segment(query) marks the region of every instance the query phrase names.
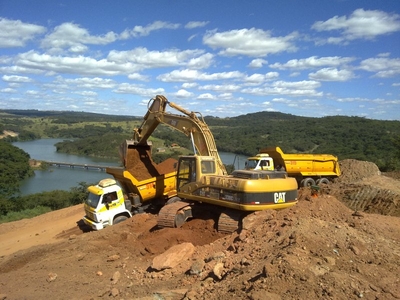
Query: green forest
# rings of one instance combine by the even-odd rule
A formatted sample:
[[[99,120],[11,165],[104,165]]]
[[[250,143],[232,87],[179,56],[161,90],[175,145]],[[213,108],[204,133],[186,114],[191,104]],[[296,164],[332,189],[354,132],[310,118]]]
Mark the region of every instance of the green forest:
[[[219,118],[208,116],[204,118],[214,136],[219,151],[230,152],[247,156],[256,154],[262,147],[279,146],[285,153],[326,153],[335,155],[341,160],[349,158],[374,162],[383,171],[396,170],[400,168],[400,121],[375,120],[357,117],[334,116],[319,118],[303,117],[275,112],[260,112],[229,118]],[[8,141],[25,140],[31,140],[41,138],[64,138],[65,141],[57,145],[57,151],[73,154],[114,158],[118,158],[118,147],[124,140],[132,137],[133,129],[140,126],[142,117],[119,116],[79,112],[50,112],[31,110],[0,110],[1,119],[0,124],[0,133],[4,130],[10,130],[18,133],[18,137],[7,138]],[[183,134],[161,124],[150,138],[155,148],[163,148],[168,149],[173,144],[178,144],[182,148],[191,149],[190,139]],[[164,155],[178,155],[182,152],[175,149],[173,154],[167,151]]]
[[[66,111],[62,112],[29,110],[0,110],[0,133],[11,132],[15,135],[4,135],[0,142],[0,166],[2,170],[0,177],[0,222],[8,221],[80,203],[86,196],[87,183],[83,182],[69,192],[57,191],[26,196],[19,196],[19,183],[25,178],[32,176],[33,172],[29,165],[29,155],[10,143],[16,141],[24,141],[45,138],[60,138],[66,140],[56,145],[57,151],[71,154],[111,158],[119,158],[119,145],[126,139],[132,138],[133,129],[139,127],[143,117],[122,116]],[[210,116],[203,117],[214,136],[218,150],[249,156],[256,154],[262,147],[279,146],[285,153],[307,153],[332,154],[337,156],[339,160],[354,159],[373,162],[384,172],[400,170],[400,121],[375,120],[358,117],[332,116],[321,118],[303,117],[275,112],[260,112],[229,118],[218,118]],[[187,136],[161,124],[150,138],[154,149],[164,148],[164,152],[153,151],[153,160],[158,163],[169,157],[177,157],[182,154],[191,153],[191,142]],[[174,144],[178,144],[180,148],[170,148]]]

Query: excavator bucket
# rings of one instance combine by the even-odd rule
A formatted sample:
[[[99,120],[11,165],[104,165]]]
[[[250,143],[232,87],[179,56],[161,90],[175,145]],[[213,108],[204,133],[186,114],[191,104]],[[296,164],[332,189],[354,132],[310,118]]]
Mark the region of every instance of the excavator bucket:
[[[151,153],[152,144],[151,141],[147,141],[146,144],[138,144],[138,142],[134,140],[125,140],[125,142],[120,145],[119,152],[121,161],[126,168],[126,164],[129,150],[130,152],[134,151],[143,152],[147,151],[147,152]]]
[[[156,97],[151,99],[148,103],[148,110],[144,117],[143,121],[139,128],[134,129],[133,137],[131,140],[127,140],[121,145],[119,150],[120,158],[126,168],[126,164],[128,155],[128,151],[136,150],[140,153],[151,153],[152,143],[148,139],[160,123],[159,114],[164,114],[168,101],[165,97],[161,95],[157,95]]]

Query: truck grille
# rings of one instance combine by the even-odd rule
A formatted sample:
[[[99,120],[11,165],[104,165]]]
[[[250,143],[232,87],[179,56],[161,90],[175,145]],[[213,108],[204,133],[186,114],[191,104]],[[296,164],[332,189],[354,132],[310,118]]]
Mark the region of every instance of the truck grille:
[[[92,212],[86,211],[86,217],[91,220],[96,221],[94,217],[94,214]]]

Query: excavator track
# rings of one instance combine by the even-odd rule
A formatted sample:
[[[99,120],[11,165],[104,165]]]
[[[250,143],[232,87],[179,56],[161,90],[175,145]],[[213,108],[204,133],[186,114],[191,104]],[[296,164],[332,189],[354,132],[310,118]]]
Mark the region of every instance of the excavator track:
[[[243,214],[241,211],[231,210],[224,210],[220,215],[218,222],[218,232],[227,233],[232,233],[238,230],[241,224],[241,219],[242,221]]]
[[[181,227],[186,220],[192,216],[191,206],[190,203],[179,201],[164,206],[159,212],[157,222],[158,227],[165,228],[173,228],[177,227],[177,228]]]

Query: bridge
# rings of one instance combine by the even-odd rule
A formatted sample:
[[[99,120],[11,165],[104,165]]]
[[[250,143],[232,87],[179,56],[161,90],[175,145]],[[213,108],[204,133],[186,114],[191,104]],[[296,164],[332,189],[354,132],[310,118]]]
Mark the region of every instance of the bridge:
[[[58,167],[78,168],[81,168],[89,170],[89,169],[94,170],[105,171],[109,166],[100,165],[90,164],[83,164],[75,163],[63,162],[49,161],[45,161],[41,160],[40,162],[43,163]]]

